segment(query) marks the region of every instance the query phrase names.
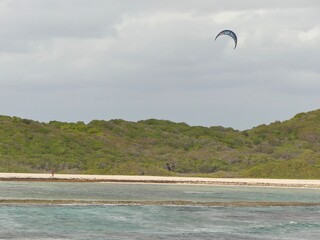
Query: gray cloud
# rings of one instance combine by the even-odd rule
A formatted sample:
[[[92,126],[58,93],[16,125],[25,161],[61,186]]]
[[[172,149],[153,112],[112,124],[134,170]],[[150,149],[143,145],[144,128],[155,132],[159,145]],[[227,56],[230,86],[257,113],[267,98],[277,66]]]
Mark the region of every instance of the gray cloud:
[[[1,114],[21,116],[43,121],[55,120],[68,121],[120,118],[128,120],[139,120],[149,118],[159,118],[186,122],[192,125],[220,125],[243,129],[277,120],[284,120],[299,112],[319,108],[320,73],[318,56],[320,35],[320,2],[316,0],[302,1],[295,0],[273,1],[184,0],[165,1],[145,0],[132,1],[126,0],[31,0],[27,1],[1,0],[0,5],[0,105]],[[214,41],[215,35],[224,28],[230,28],[237,32],[239,40],[237,49],[233,51],[233,42],[225,36]]]

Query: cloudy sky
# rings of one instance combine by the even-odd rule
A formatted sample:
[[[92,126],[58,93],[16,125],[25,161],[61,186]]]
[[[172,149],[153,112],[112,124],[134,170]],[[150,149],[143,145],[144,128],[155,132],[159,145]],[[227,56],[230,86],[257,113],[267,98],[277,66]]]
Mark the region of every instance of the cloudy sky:
[[[16,116],[46,122],[53,120],[72,122],[79,121],[89,122],[94,119],[123,119],[133,121],[152,118],[183,122],[193,125],[230,127],[241,130],[279,120],[286,120],[298,113],[320,108],[320,0],[314,0],[137,0],[0,0],[0,115]],[[214,41],[215,36],[223,29],[234,30],[238,36],[238,46],[234,51],[232,38],[224,36]]]

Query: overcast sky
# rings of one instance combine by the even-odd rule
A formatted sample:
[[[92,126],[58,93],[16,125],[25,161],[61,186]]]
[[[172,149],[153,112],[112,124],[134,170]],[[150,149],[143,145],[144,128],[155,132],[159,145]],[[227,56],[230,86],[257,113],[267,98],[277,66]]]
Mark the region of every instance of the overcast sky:
[[[0,114],[32,119],[45,122],[55,120],[71,122],[82,121],[120,119],[135,121],[152,118],[183,122],[191,125],[232,127],[241,130],[276,121],[286,120],[298,113],[320,108],[320,0],[314,0],[137,0],[0,0]],[[214,40],[216,35],[223,29],[232,29],[238,36],[238,45],[236,49],[231,38],[224,36]]]

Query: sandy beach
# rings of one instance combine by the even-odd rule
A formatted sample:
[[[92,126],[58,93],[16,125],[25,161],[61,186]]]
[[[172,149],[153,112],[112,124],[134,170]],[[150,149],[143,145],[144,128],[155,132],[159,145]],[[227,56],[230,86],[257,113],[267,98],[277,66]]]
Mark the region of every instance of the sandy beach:
[[[157,183],[166,184],[198,184],[219,185],[242,186],[276,187],[312,188],[320,188],[320,180],[309,180],[287,179],[264,179],[242,178],[209,178],[187,177],[173,177],[151,176],[136,176],[114,175],[89,175],[67,174],[54,174],[54,177],[50,174],[22,173],[0,173],[0,181],[56,181],[79,182],[106,182],[129,183],[134,183],[153,184]]]

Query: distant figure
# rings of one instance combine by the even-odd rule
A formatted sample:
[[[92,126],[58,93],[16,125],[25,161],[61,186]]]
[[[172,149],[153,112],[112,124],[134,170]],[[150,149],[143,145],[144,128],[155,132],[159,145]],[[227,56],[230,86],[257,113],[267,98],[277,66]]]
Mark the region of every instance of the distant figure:
[[[167,170],[170,171],[171,171],[171,165],[170,167],[169,163],[167,163]]]
[[[54,177],[54,173],[55,173],[53,169],[51,172],[52,177],[51,175],[52,179]]]
[[[175,165],[176,164],[172,163],[171,168],[172,171],[174,171],[175,167]]]

